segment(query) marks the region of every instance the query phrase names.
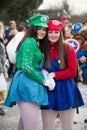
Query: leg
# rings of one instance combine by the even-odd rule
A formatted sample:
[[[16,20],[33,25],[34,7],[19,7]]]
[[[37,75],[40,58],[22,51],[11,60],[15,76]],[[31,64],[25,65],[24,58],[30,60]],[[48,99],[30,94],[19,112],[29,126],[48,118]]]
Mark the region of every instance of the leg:
[[[73,119],[74,115],[75,109],[70,109],[68,110],[60,111],[59,113],[62,126],[62,130],[72,130]]]
[[[18,125],[17,130],[24,130],[23,122],[22,117],[20,117]]]
[[[5,98],[3,92],[0,92],[0,105],[3,105],[4,104],[4,100]]]
[[[58,113],[57,111],[49,110],[43,110],[41,111],[42,117],[43,130],[53,130],[53,128],[54,122]]]
[[[21,116],[18,126],[18,130],[38,130],[39,115],[39,106],[35,103],[23,102],[19,102],[21,103],[18,103],[21,115]]]
[[[11,62],[10,64],[10,68],[9,66],[8,73],[9,77],[12,77],[13,75],[13,68],[14,66]]]

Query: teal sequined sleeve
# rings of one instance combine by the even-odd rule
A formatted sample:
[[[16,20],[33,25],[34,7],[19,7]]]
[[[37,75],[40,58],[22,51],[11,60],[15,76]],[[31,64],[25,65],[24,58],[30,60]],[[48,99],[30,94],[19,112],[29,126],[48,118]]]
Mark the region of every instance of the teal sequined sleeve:
[[[44,79],[41,75],[38,74],[36,70],[37,70],[41,61],[43,57],[43,56],[40,50],[37,45],[36,40],[33,38],[27,38],[23,43],[18,52],[17,61],[17,65],[16,63],[17,69],[19,69],[23,70],[24,73],[31,78],[41,84],[43,83]]]

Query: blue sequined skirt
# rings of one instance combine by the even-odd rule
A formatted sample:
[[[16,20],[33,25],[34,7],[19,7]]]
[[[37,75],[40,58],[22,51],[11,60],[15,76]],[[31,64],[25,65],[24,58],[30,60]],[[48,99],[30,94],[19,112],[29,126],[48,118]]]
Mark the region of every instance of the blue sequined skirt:
[[[4,105],[11,107],[14,105],[16,105],[17,102],[21,101],[30,102],[34,102],[38,104],[39,106],[43,106],[48,105],[48,97],[46,87],[45,87],[42,85],[33,80],[24,74],[23,71],[19,70],[15,73],[15,74],[13,78],[9,88],[7,97],[5,101]],[[38,74],[39,72],[42,76],[42,73],[38,71]]]

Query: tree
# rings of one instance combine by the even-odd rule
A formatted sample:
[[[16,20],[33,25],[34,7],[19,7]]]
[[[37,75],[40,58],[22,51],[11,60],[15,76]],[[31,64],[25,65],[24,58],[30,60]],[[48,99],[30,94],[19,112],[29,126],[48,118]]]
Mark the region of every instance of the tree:
[[[8,8],[8,15],[9,13],[8,18],[11,19],[16,19],[16,21],[23,21],[32,16],[33,14],[33,10],[35,9],[36,1],[34,0],[21,0],[23,1],[19,0],[13,0],[15,1],[11,1]],[[41,3],[41,0],[40,1]]]
[[[1,8],[0,8],[2,13],[0,14],[1,18],[2,21],[2,19],[6,21],[12,20],[16,20],[19,24],[19,22],[23,22],[24,21],[33,15],[33,10],[36,8],[37,0],[3,0],[5,1],[1,0],[0,1],[0,7],[3,7]],[[43,0],[38,0],[39,4],[38,2],[39,5],[42,1]]]
[[[0,0],[0,11],[2,8],[6,8],[10,1],[11,0]]]

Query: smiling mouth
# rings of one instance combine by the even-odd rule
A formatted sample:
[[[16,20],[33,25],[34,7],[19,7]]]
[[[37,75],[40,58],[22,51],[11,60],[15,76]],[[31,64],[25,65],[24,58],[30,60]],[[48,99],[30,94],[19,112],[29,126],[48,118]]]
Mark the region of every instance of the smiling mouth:
[[[57,38],[50,38],[54,40]]]

